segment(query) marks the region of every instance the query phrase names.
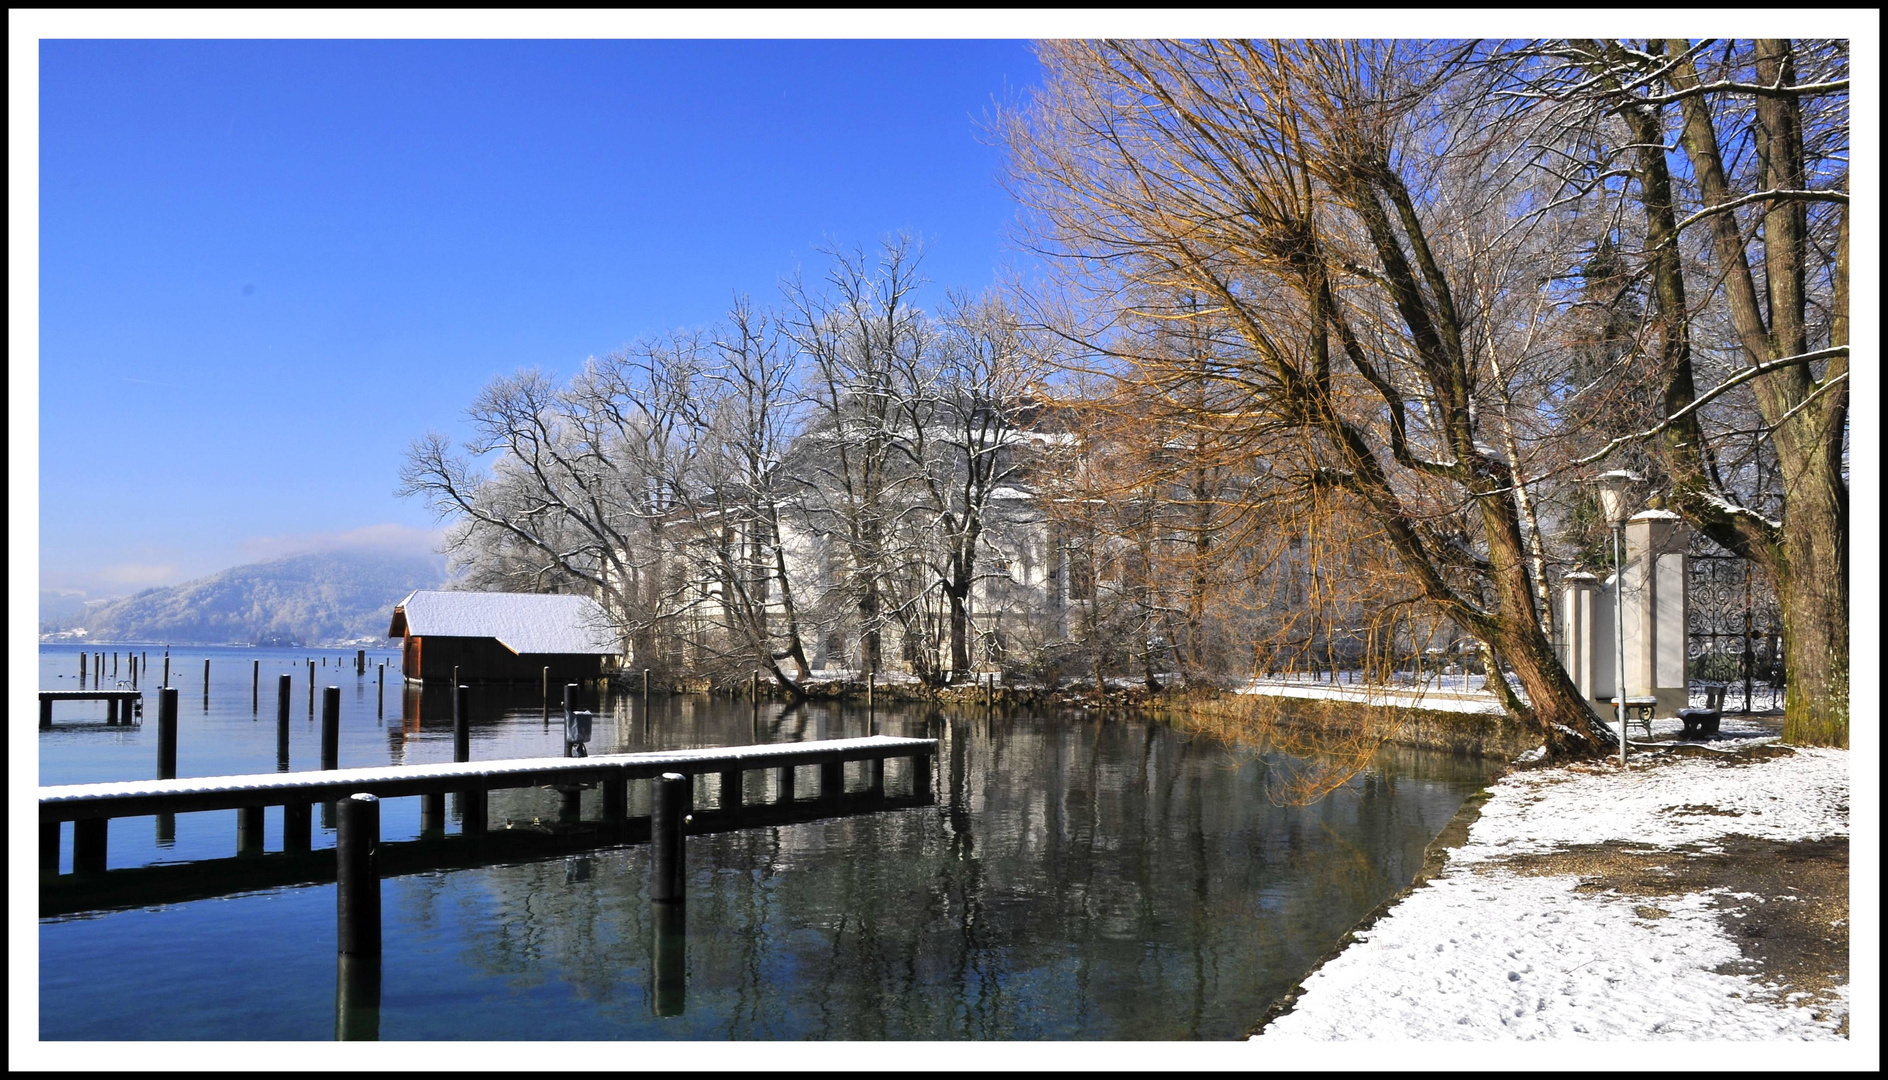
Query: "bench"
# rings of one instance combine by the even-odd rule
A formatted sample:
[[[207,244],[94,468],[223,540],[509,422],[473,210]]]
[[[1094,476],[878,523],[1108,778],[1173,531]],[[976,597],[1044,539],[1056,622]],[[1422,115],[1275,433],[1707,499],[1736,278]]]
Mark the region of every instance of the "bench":
[[[1724,686],[1706,687],[1706,704],[1704,708],[1689,707],[1678,711],[1677,716],[1685,726],[1679,737],[1682,740],[1700,740],[1716,736],[1720,730],[1721,709],[1728,687]]]
[[[1645,727],[1648,738],[1652,735],[1651,723],[1657,706],[1657,698],[1653,696],[1629,696],[1624,699],[1624,710],[1625,722],[1639,722]],[[1619,710],[1619,698],[1613,698],[1617,717]],[[1622,723],[1621,733],[1623,738],[1625,731],[1625,723]]]

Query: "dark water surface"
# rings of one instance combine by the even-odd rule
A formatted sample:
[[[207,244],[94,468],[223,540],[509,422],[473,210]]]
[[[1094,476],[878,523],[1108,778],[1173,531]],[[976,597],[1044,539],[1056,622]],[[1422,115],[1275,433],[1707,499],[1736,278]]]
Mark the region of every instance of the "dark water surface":
[[[824,1039],[1236,1039],[1360,917],[1415,875],[1423,848],[1487,774],[1483,762],[1407,752],[1386,753],[1368,773],[1313,807],[1280,807],[1267,798],[1266,775],[1291,759],[1241,752],[1146,721],[903,708],[878,710],[880,733],[940,738],[935,806],[689,838],[686,936],[664,939],[663,968],[682,977],[656,994],[658,925],[649,900],[647,846],[385,880],[378,1036],[385,1040]],[[40,1031],[42,1039],[311,1040],[336,1035],[335,893],[331,884],[40,922]],[[172,650],[173,683],[181,687],[180,776],[275,771],[275,675],[292,674],[290,769],[318,765],[318,723],[307,710],[307,651],[194,648]],[[646,712],[636,697],[603,703],[592,753],[856,736],[869,732],[863,709],[764,705],[659,695]],[[329,651],[316,683],[342,687],[342,767],[450,761],[450,710],[445,695],[406,693],[390,672],[383,717],[376,714],[375,651],[365,680],[352,674],[352,652]],[[141,727],[106,728],[102,705],[57,705],[55,731],[40,734],[40,780],[48,785],[154,776],[157,704],[151,695]],[[236,812],[178,815],[170,838],[151,817],[112,822],[111,867],[234,855]],[[506,696],[474,690],[473,759],[560,755],[562,728],[543,725],[536,690]],[[556,816],[554,791],[492,792],[492,824]],[[40,686],[76,688],[77,648],[42,647]],[[419,799],[383,800],[383,837],[397,841],[418,835]],[[772,798],[770,773],[749,773],[748,799]],[[261,708],[251,713],[251,660],[262,661]],[[266,847],[280,850],[280,810],[269,809]],[[646,813],[648,793],[633,783],[630,812]],[[887,785],[904,791],[903,762],[890,763]],[[201,681],[204,657],[213,660],[207,711]],[[588,792],[585,816],[600,815],[597,792]],[[158,678],[161,649],[151,652],[150,687]],[[317,826],[315,844],[333,845],[333,831]],[[70,826],[61,847],[70,869]]]

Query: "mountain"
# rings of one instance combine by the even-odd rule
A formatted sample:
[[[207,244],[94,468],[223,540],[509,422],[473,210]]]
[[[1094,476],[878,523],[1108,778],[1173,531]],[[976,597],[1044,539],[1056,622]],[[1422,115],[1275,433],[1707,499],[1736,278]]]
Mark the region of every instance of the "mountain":
[[[338,551],[295,556],[241,566],[176,586],[151,589],[88,609],[80,617],[61,620],[83,626],[85,641],[154,642],[185,644],[324,644],[384,642],[393,606],[411,590],[440,588],[446,578],[444,557],[382,554],[358,551]]]

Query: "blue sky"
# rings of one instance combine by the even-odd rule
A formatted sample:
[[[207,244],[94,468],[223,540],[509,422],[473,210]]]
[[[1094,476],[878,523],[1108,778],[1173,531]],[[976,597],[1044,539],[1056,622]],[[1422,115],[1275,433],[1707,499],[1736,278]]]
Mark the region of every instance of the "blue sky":
[[[783,274],[821,266],[817,244],[869,245],[902,229],[929,241],[925,270],[938,287],[982,288],[1011,256],[1005,238],[1015,210],[1001,186],[1002,155],[981,133],[984,118],[1039,77],[1026,41],[64,41],[39,45],[40,587],[106,597],[293,550],[351,542],[414,547],[435,524],[423,505],[393,497],[402,448],[429,427],[456,433],[462,409],[493,375],[534,364],[562,372],[642,335],[713,321],[737,290],[771,303]]]

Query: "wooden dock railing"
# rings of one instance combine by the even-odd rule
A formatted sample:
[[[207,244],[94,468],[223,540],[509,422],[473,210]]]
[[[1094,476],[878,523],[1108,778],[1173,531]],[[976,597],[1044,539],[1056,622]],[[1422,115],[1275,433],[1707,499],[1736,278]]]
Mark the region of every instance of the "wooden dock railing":
[[[913,759],[913,796],[922,803],[931,799],[931,760],[937,752],[938,740],[872,736],[859,738],[565,758],[538,758],[66,785],[38,788],[41,872],[58,870],[60,824],[74,821],[73,862],[75,873],[96,872],[105,867],[106,827],[112,818],[240,809],[239,836],[252,851],[261,831],[260,814],[268,806],[284,806],[284,850],[309,850],[312,806],[366,794],[382,798],[459,794],[462,801],[462,830],[471,835],[485,832],[485,794],[491,790],[545,786],[571,791],[589,783],[602,786],[605,821],[627,819],[627,782],[675,773],[689,778],[706,773],[722,776],[720,810],[739,810],[741,773],[754,769],[783,769],[782,799],[793,799],[792,768],[820,765],[820,800],[837,801],[843,794],[843,765],[851,761],[866,761],[868,794],[883,795],[886,758]]]

